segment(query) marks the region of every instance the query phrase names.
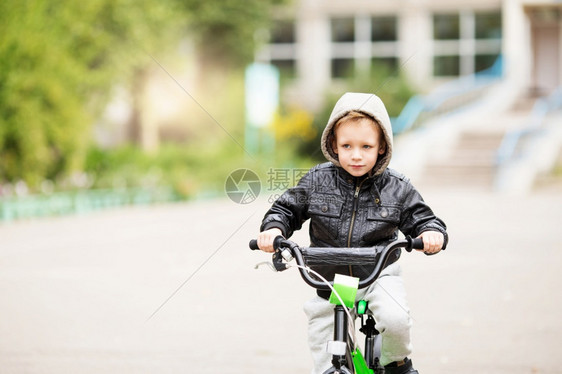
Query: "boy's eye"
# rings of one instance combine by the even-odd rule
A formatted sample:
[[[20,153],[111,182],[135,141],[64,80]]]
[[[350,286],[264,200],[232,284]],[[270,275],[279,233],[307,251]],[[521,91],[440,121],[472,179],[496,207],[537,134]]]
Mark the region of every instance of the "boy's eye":
[[[369,149],[373,147],[370,145],[363,145],[364,150],[365,149]]]
[[[342,147],[346,149],[350,148],[350,145],[348,144],[343,144]]]

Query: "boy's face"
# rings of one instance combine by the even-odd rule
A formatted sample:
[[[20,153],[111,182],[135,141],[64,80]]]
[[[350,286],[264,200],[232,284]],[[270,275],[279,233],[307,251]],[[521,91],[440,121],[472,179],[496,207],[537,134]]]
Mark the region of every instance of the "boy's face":
[[[334,153],[338,154],[338,158],[341,165],[348,173],[356,177],[360,177],[368,173],[375,165],[379,155],[385,154],[385,146],[381,139],[381,130],[378,125],[367,119],[361,119],[354,121],[347,121],[340,124],[335,131]]]

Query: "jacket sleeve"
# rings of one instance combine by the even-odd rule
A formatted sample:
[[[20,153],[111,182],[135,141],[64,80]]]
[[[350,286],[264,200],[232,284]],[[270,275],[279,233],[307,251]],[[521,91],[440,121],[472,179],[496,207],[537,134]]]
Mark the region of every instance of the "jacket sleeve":
[[[312,175],[310,171],[304,175],[295,187],[290,188],[286,191],[273,203],[271,207],[266,213],[261,224],[260,231],[264,231],[273,228],[279,228],[282,232],[285,238],[291,237],[294,232],[302,227],[302,225],[309,217],[307,213]]]
[[[400,220],[400,229],[405,235],[409,235],[415,237],[426,231],[436,231],[441,232],[444,236],[444,242],[443,249],[446,248],[448,241],[447,229],[445,223],[435,215],[431,208],[426,204],[422,197],[408,180],[405,187],[406,193],[402,212]]]

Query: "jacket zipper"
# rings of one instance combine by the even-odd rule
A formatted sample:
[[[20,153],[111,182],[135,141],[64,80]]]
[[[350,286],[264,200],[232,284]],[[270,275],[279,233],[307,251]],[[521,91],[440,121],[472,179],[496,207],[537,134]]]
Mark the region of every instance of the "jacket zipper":
[[[348,236],[347,247],[351,247],[351,243],[352,233],[356,216],[356,214],[358,206],[358,198],[361,186],[365,180],[364,178],[356,187],[354,195],[353,209],[349,231]],[[352,267],[353,266],[349,265],[349,272],[350,276],[353,276]]]

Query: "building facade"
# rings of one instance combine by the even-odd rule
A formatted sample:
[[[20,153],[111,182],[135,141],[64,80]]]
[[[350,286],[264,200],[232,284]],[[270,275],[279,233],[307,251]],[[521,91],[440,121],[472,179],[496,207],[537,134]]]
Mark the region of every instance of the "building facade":
[[[561,83],[562,2],[553,0],[364,0],[295,0],[291,6],[279,10],[276,16],[276,23],[271,31],[269,42],[257,55],[258,61],[271,63],[279,68],[288,94],[292,99],[313,108],[319,105],[324,92],[335,82],[384,63],[391,71],[403,73],[420,92],[427,92],[448,80],[473,74],[491,67],[500,55],[502,55],[504,78],[519,90],[545,94]]]

